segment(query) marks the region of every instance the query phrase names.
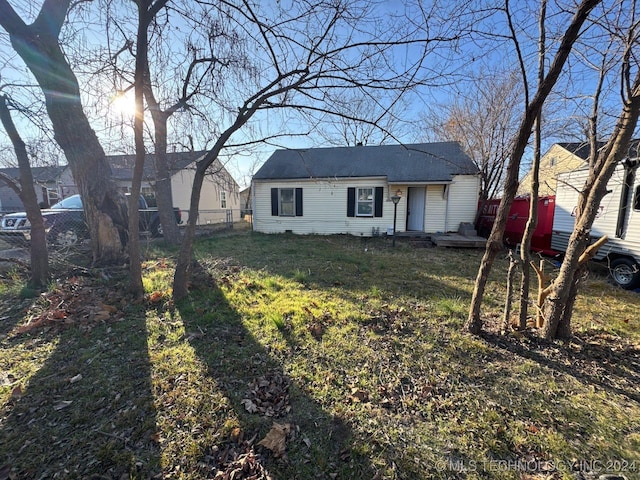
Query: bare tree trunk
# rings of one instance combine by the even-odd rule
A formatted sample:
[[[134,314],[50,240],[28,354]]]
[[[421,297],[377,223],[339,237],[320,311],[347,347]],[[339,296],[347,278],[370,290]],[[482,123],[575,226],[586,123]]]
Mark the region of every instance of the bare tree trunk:
[[[112,178],[111,170],[106,160],[105,153],[82,108],[77,80],[64,56],[58,41],[58,36],[69,6],[69,0],[46,0],[36,20],[30,25],[26,25],[15,12],[6,0],[0,0],[0,24],[10,35],[11,44],[35,77],[45,96],[47,111],[54,129],[56,141],[64,151],[81,194],[93,248],[93,259],[95,264],[107,264],[122,260],[127,237],[127,213],[124,200]]]
[[[144,105],[143,100],[148,43],[147,34],[148,22],[146,1],[141,0],[137,1],[138,9],[138,24],[136,44],[136,51],[134,85],[136,110],[134,121],[135,161],[133,172],[131,190],[131,195],[129,199],[129,227],[130,237],[129,242],[130,272],[130,281],[129,290],[137,297],[141,297],[144,291],[142,280],[139,222],[139,200],[145,157],[143,122],[144,118]]]
[[[16,192],[24,205],[27,217],[31,225],[30,258],[31,282],[34,287],[39,288],[46,286],[49,274],[48,265],[48,255],[44,222],[38,203],[30,164],[25,144],[19,134],[11,117],[6,96],[2,95],[0,99],[0,120],[12,142],[17,159],[20,173],[20,187]]]
[[[506,296],[504,313],[503,318],[503,331],[506,332],[508,331],[511,323],[511,316],[512,302],[514,287],[513,283],[515,278],[516,269],[519,263],[517,259],[515,258],[513,250],[509,250],[509,266],[507,280],[507,289]]]
[[[163,229],[164,242],[170,245],[176,245],[180,243],[180,233],[179,228],[176,223],[175,216],[173,209],[173,200],[171,186],[171,178],[170,171],[167,159],[167,122],[170,114],[160,111],[157,103],[154,105],[149,102],[149,95],[146,95],[147,101],[150,105],[151,114],[153,119],[155,140],[155,188],[156,198],[159,216]]]
[[[520,307],[518,327],[521,330],[526,329],[528,313],[528,308],[530,292],[530,285],[531,271],[530,267],[531,259],[530,249],[531,249],[532,238],[538,222],[538,202],[539,180],[539,173],[541,150],[540,145],[541,139],[540,118],[537,119],[535,130],[535,138],[534,155],[531,179],[532,177],[529,211],[529,215],[521,244],[521,258],[522,266],[520,298]]]
[[[601,0],[583,0],[579,6],[570,24],[566,30],[554,59],[545,78],[541,83],[535,96],[527,106],[514,143],[506,174],[503,195],[478,273],[476,280],[468,317],[466,327],[469,332],[477,334],[482,330],[481,308],[485,287],[496,255],[502,248],[502,240],[508,214],[517,190],[520,163],[529,139],[533,123],[540,113],[543,104],[557,80],[572,48],[579,35],[580,31],[590,12]]]
[[[534,148],[533,163],[531,173],[531,188],[528,220],[526,225],[521,244],[521,263],[522,267],[520,299],[520,307],[518,327],[521,331],[526,329],[527,323],[530,288],[531,270],[530,266],[531,258],[530,252],[532,240],[538,221],[538,209],[539,177],[541,153],[541,144],[542,110],[536,119],[534,131]],[[546,49],[546,31],[545,27],[546,15],[546,0],[541,2],[539,21],[538,78],[538,89],[544,80],[544,64]]]
[[[595,159],[595,164],[591,165],[589,176],[581,194],[577,211],[575,228],[570,237],[565,257],[556,280],[550,287],[545,327],[543,334],[546,339],[558,338],[561,334],[565,339],[571,333],[571,311],[566,309],[573,304],[572,291],[579,275],[580,258],[589,243],[591,228],[601,202],[607,192],[607,184],[611,178],[616,167],[626,156],[629,144],[637,125],[640,114],[640,71],[629,88],[629,97],[625,102],[616,127],[610,139]]]
[[[208,165],[201,161],[197,165],[192,188],[192,193],[190,201],[190,207],[188,220],[176,265],[173,284],[173,297],[177,300],[185,298],[188,294],[188,286],[195,233],[196,224],[202,186]]]

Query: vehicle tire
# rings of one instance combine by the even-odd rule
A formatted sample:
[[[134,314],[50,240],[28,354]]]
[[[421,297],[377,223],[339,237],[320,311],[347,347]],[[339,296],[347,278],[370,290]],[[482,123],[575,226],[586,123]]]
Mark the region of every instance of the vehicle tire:
[[[71,227],[66,227],[61,229],[50,232],[50,240],[54,245],[62,247],[71,247],[79,244],[83,238],[81,234],[78,233],[78,230]]]
[[[610,274],[614,282],[624,289],[630,290],[634,289],[640,285],[640,267],[633,259],[626,257],[620,257],[612,260],[610,264]]]
[[[152,237],[156,238],[164,236],[163,235],[163,229],[162,225],[160,221],[155,221],[151,227],[151,231]]]

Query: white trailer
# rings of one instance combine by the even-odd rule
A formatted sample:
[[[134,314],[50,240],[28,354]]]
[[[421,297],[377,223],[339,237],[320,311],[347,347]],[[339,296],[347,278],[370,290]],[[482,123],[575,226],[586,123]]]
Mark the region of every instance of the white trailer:
[[[616,169],[607,186],[608,192],[600,204],[598,213],[591,230],[592,241],[607,234],[609,241],[596,253],[595,260],[607,261],[613,280],[625,289],[634,289],[640,286],[640,176],[637,172],[640,160],[622,162]],[[555,210],[552,234],[551,248],[562,252],[566,250],[569,238],[573,230],[579,191],[583,186],[588,174],[587,168],[558,175]]]

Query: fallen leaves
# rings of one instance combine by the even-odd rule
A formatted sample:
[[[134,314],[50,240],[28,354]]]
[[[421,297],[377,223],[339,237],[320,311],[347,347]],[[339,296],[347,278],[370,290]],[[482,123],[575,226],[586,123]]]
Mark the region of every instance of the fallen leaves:
[[[286,447],[286,439],[292,429],[292,425],[288,423],[284,424],[281,424],[274,422],[270,430],[265,437],[257,444],[271,450],[276,458],[285,456]]]
[[[11,395],[11,399],[16,400],[22,397],[22,393],[23,395],[22,389],[20,385],[18,385],[12,389]]]
[[[57,282],[55,288],[40,295],[29,309],[28,320],[15,330],[17,334],[27,333],[37,329],[45,329],[49,328],[62,329],[72,325],[79,324],[89,326],[116,318],[120,309],[113,304],[127,304],[127,302],[117,290],[104,287],[97,287],[93,278],[89,277],[75,277]]]
[[[272,478],[264,468],[261,463],[260,460],[252,451],[238,456],[235,460],[228,464],[224,470],[218,471],[214,477],[214,480],[272,480]]]
[[[249,385],[249,391],[246,398],[242,399],[241,403],[249,413],[257,413],[266,417],[271,417],[276,418],[284,416],[290,411],[289,398],[289,392],[290,380],[285,376],[279,372],[268,372],[268,373],[252,381]]]
[[[67,408],[74,402],[69,400],[70,401],[61,401],[57,403],[53,406],[54,410],[58,411]]]

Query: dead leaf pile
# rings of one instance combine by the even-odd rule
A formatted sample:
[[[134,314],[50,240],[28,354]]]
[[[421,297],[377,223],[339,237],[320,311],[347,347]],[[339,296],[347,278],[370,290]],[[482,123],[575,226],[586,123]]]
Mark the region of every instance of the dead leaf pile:
[[[370,312],[369,318],[365,321],[365,325],[372,329],[376,333],[381,334],[388,333],[395,333],[410,334],[412,331],[410,327],[410,323],[412,312],[402,307],[393,307],[387,304],[383,304],[380,308]]]
[[[259,457],[252,452],[250,452],[245,454],[239,455],[237,459],[228,464],[225,469],[217,472],[213,478],[216,480],[272,480],[272,478],[264,468],[261,463]]]
[[[209,478],[216,480],[274,480],[263,466],[264,460],[261,455],[255,453],[254,446],[256,435],[246,441],[244,438],[244,432],[238,428],[231,433],[229,443],[222,446],[214,446],[199,465],[202,474]]]
[[[78,324],[89,326],[115,318],[120,310],[115,304],[122,304],[125,300],[117,297],[115,292],[104,287],[98,287],[92,278],[86,277],[73,277],[69,279],[58,281],[55,288],[42,294],[34,304],[30,307],[26,323],[17,329],[17,334],[29,332],[35,329],[44,328],[62,329],[71,325]]]
[[[266,417],[278,418],[287,414],[291,408],[289,404],[289,392],[290,380],[285,376],[278,372],[270,372],[254,380],[249,385],[249,390],[247,396],[241,402],[248,413],[257,413]]]

